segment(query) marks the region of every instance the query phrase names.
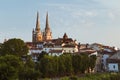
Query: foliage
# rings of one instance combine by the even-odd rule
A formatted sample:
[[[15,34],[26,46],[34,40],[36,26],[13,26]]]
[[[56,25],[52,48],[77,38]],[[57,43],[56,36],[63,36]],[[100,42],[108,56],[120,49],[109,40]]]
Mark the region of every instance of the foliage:
[[[119,77],[120,79],[120,73],[98,73],[94,74],[86,74],[86,76],[80,77],[75,76],[65,77],[60,78],[60,80],[120,80]]]
[[[24,42],[23,40],[14,38],[15,39],[10,39],[2,44],[1,49],[1,54],[4,55],[8,54],[20,56],[26,55],[28,52],[28,48]]]
[[[56,56],[52,56],[46,55],[42,56],[39,62],[38,61],[39,66],[38,64],[39,71],[42,73],[42,77],[57,77],[66,76],[70,76],[74,74],[74,75],[82,73],[84,73],[87,69],[88,71],[90,67],[91,68],[93,69],[95,65],[95,60],[96,60],[95,56],[93,57],[94,56],[89,57],[88,55],[80,54],[82,55],[78,55],[64,54],[66,55],[62,55],[58,57]]]
[[[0,80],[6,80],[10,79],[12,80],[16,79],[23,80],[36,80],[41,77],[43,78],[47,77],[49,78],[56,77],[69,76],[78,74],[83,73],[90,68],[93,69],[95,65],[95,63],[96,57],[94,56],[89,57],[88,55],[82,54],[78,55],[74,55],[67,53],[65,55],[57,56],[50,56],[45,53],[47,52],[43,52],[39,55],[38,60],[38,62],[34,63],[31,57],[26,55],[28,53],[28,49],[24,42],[22,40],[18,39],[10,39],[1,46],[0,50],[1,54],[0,59]],[[25,57],[25,60],[23,61],[21,58],[21,57]],[[71,78],[77,79],[77,78],[72,76]]]
[[[44,51],[43,51],[39,54],[38,58],[38,62],[39,61],[46,55],[48,54]]]
[[[93,71],[93,69],[95,66],[96,61],[96,57],[97,56],[93,55],[89,57],[89,66]]]
[[[27,59],[25,63],[24,62],[24,66],[19,72],[19,79],[22,80],[38,80],[36,79],[40,78],[40,72],[35,69],[35,64],[30,56],[27,56]]]
[[[19,59],[20,58],[13,55],[6,55],[4,56],[0,56],[0,80],[14,80],[18,77],[18,73],[20,69],[21,69],[23,64],[21,60]]]

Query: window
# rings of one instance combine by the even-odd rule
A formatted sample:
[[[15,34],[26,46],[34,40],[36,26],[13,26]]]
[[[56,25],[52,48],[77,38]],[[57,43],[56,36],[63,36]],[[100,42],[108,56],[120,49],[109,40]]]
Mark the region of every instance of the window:
[[[75,52],[73,49],[73,54]]]
[[[114,70],[115,69],[115,65],[113,65]]]
[[[63,51],[66,52],[66,50]]]

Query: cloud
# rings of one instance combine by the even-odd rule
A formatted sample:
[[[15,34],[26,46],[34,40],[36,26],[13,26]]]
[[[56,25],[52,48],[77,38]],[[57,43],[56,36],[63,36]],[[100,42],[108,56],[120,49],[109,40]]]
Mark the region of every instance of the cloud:
[[[108,15],[109,18],[113,20],[116,18],[116,14],[112,13],[114,12],[109,12]]]
[[[120,8],[120,4],[119,6],[120,0],[94,0],[101,4],[105,6],[106,8],[110,8],[114,9],[117,8],[115,9]]]
[[[90,11],[86,10],[83,10],[79,11],[72,11],[71,14],[73,17],[94,17],[98,15],[97,11],[89,10]]]
[[[86,11],[85,14],[87,16],[93,17],[97,16],[97,12],[93,11]]]

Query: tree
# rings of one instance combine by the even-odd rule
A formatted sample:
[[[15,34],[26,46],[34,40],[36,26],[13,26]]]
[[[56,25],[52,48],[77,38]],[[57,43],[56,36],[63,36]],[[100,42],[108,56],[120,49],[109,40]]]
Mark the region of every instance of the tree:
[[[64,64],[66,68],[66,72],[65,70],[67,76],[72,75],[73,71],[72,61],[72,57],[71,56],[73,55],[69,54],[66,54],[68,55],[64,55],[65,63]]]
[[[27,59],[25,63],[24,64],[24,68],[22,68],[19,72],[19,80],[37,80],[40,76],[40,72],[35,69],[35,64],[32,59],[31,56],[27,56]]]
[[[80,69],[81,67],[81,72],[84,73],[89,67],[89,59],[88,55],[84,54],[81,54],[81,64]]]
[[[48,54],[49,53],[47,53],[44,51],[43,51],[39,54],[38,59],[39,62],[44,56]]]
[[[91,69],[92,71],[95,66],[97,57],[95,56],[97,55],[91,55],[89,58],[89,66]]]
[[[41,58],[40,63],[40,72],[42,72],[42,77],[51,77],[55,76],[56,72],[55,74],[56,67],[56,63],[53,57],[54,56],[50,56],[46,55],[45,56]]]
[[[75,74],[79,74],[81,71],[81,55],[74,55],[73,54],[72,59],[73,70]]]
[[[14,38],[12,39],[7,40],[9,41],[4,42],[2,46],[1,47],[1,54],[4,55],[8,54],[20,56],[20,57],[27,54],[28,52],[28,48],[26,44],[25,44],[23,40]]]
[[[23,63],[20,59],[20,58],[13,55],[6,55],[4,56],[0,56],[0,80],[13,80],[18,79],[18,74],[20,69],[22,68],[23,64]]]
[[[62,55],[58,57],[58,66],[59,64],[58,68],[58,72],[59,76],[64,76],[66,72],[65,61],[65,59],[63,55]]]

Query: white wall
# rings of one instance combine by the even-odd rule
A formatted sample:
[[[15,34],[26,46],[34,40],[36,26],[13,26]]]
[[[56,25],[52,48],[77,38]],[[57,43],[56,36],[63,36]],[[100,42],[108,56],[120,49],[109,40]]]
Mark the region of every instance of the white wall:
[[[66,53],[71,53],[78,52],[78,49],[76,48],[63,48],[63,52]]]
[[[102,57],[102,61],[104,69],[106,70],[107,68],[107,66],[106,61],[108,57],[109,59],[109,55],[108,54],[104,54]]]
[[[118,67],[118,63],[109,63],[108,66],[108,71],[112,71],[117,72],[119,71]]]

